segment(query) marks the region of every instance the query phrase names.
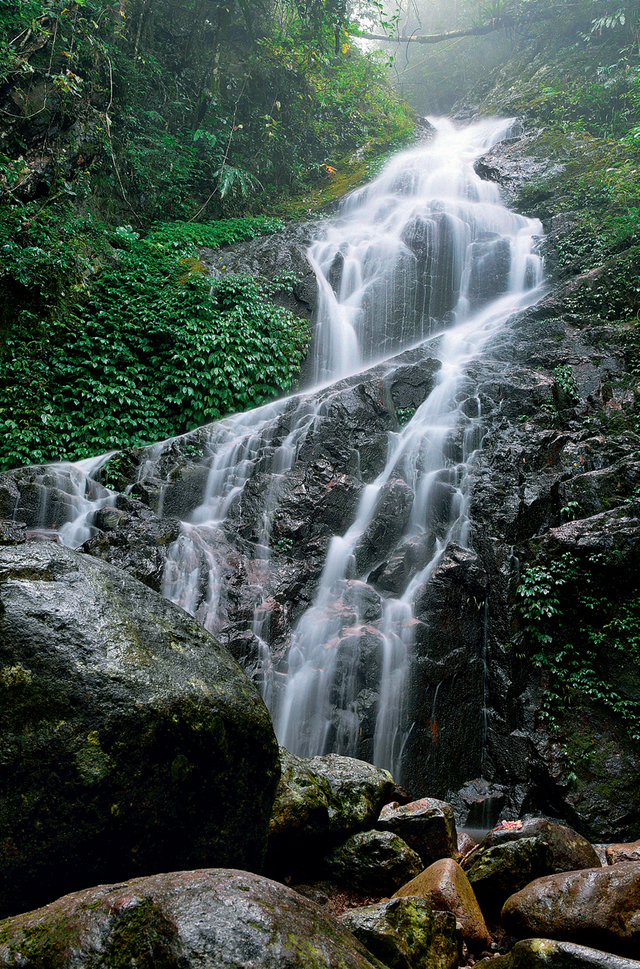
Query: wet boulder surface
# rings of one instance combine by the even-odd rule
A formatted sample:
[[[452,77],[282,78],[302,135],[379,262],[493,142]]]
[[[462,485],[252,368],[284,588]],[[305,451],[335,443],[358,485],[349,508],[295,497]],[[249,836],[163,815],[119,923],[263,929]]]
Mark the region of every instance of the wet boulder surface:
[[[290,876],[298,874],[308,877],[314,871],[321,872],[325,855],[353,834],[373,826],[383,805],[395,790],[390,772],[351,758],[333,755],[299,759],[281,746],[280,751],[281,775],[278,784],[269,824],[268,850],[265,865],[269,873]]]
[[[470,950],[477,951],[485,949],[489,946],[491,939],[481,910],[471,885],[460,865],[450,858],[444,858],[433,863],[416,877],[395,892],[394,898],[417,897],[425,899],[434,911],[451,911],[460,925],[462,937]]]
[[[561,942],[540,938],[533,938],[517,942],[508,954],[481,961],[477,965],[487,969],[491,966],[497,969],[638,969],[640,962],[635,960],[574,943]]]
[[[391,832],[402,838],[419,856],[425,868],[437,859],[450,857],[457,852],[457,840],[455,820],[451,805],[434,798],[424,798],[402,805],[394,802],[384,806],[376,823],[378,830]]]
[[[0,549],[0,677],[2,748],[0,763],[0,908],[5,915],[30,909],[65,892],[111,878],[215,864],[259,870],[263,862],[269,818],[279,772],[278,750],[269,715],[255,688],[229,653],[187,614],[110,564],[52,543],[28,542]]]
[[[434,912],[424,898],[413,897],[408,898],[396,898],[373,905],[364,906],[345,913],[340,918],[341,924],[347,928],[374,954],[390,969],[419,969],[424,966],[434,969],[457,969],[459,956],[455,919],[450,913]]]
[[[138,969],[336,969],[386,969],[347,929],[311,902],[281,884],[247,872],[230,869],[205,869],[144,877],[113,885],[107,884],[68,895],[39,910],[5,921],[0,927],[0,966],[7,969],[27,965],[43,969],[95,969],[105,966],[134,966]]]
[[[600,867],[600,861],[593,845],[577,832],[572,829],[543,817],[529,816],[517,822],[499,826],[487,834],[476,850],[463,861],[463,868],[469,869],[491,848],[508,842],[531,838],[535,838],[547,844],[551,850],[550,870],[549,874],[589,868]]]
[[[517,938],[538,936],[585,945],[632,958],[640,952],[640,862],[633,861],[600,868],[551,875],[537,879],[507,899],[501,914],[505,930]]]
[[[536,878],[549,873],[552,862],[552,851],[546,843],[537,838],[533,837],[505,843],[485,850],[469,868],[467,875],[480,906],[486,917],[498,918],[503,903],[515,892],[524,887]]]
[[[369,830],[352,835],[326,856],[324,862],[329,874],[342,884],[356,891],[381,896],[388,896],[404,883],[417,876],[422,868],[421,858],[399,837],[391,833]]]

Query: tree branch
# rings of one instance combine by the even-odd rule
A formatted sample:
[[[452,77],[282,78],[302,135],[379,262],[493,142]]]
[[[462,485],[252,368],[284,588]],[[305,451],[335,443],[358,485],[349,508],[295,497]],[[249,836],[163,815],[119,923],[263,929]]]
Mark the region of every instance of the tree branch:
[[[469,36],[482,36],[501,29],[513,27],[515,23],[514,17],[506,17],[494,18],[490,21],[481,25],[437,34],[423,35],[399,36],[378,35],[364,32],[358,35],[364,38],[392,43],[406,43],[413,42],[423,44],[435,44],[458,38]]]

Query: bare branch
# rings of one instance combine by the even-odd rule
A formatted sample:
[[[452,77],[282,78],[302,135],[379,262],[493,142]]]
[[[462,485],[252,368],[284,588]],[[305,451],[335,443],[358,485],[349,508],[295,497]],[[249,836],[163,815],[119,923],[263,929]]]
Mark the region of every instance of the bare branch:
[[[404,43],[435,44],[458,38],[469,36],[481,36],[505,28],[511,28],[516,24],[512,17],[495,18],[484,24],[477,26],[435,34],[426,35],[396,36],[380,35],[364,32],[359,35],[367,39],[383,41],[389,43]]]

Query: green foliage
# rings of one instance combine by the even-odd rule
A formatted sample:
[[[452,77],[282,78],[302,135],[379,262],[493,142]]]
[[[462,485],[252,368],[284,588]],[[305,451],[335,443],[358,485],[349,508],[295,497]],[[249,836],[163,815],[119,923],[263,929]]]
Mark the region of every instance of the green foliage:
[[[229,276],[214,283],[205,273],[194,244],[218,245],[280,227],[274,219],[235,220],[228,224],[159,226],[144,240],[128,226],[112,231],[93,221],[40,212],[27,220],[22,212],[23,238],[5,223],[2,249],[5,259],[0,285],[5,311],[2,325],[5,338],[0,353],[0,422],[3,430],[0,467],[58,459],[76,459],[111,449],[140,445],[183,432],[235,410],[255,406],[289,389],[298,371],[309,339],[307,325],[271,301],[274,295],[293,281],[287,277],[268,281],[246,276]],[[11,315],[7,308],[23,300],[22,311]],[[96,255],[108,248],[114,254],[108,262]]]
[[[575,378],[569,366],[559,366],[554,369],[554,375],[557,385],[568,400],[574,403],[580,401],[580,396]]]
[[[412,419],[416,411],[416,407],[406,407],[396,409],[396,415],[400,428],[405,427]]]
[[[640,741],[640,703],[632,684],[640,682],[640,593],[635,589],[629,597],[618,598],[610,592],[605,592],[607,573],[600,556],[592,555],[584,567],[568,551],[557,560],[528,566],[524,571],[518,590],[520,615],[524,618],[525,640],[536,650],[530,660],[549,675],[542,716],[553,720],[565,713],[571,704],[595,703],[607,709],[623,722],[633,740]]]

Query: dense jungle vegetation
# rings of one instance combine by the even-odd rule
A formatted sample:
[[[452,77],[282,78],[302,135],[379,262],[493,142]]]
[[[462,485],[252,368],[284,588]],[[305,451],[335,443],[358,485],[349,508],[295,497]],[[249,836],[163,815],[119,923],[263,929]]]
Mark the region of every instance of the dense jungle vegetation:
[[[639,4],[614,0],[507,0],[418,3],[406,0],[385,10],[378,0],[183,0],[81,0],[68,3],[0,0],[0,426],[0,466],[86,456],[106,449],[146,443],[265,400],[291,387],[309,339],[305,324],[271,300],[291,280],[228,279],[212,288],[198,257],[198,246],[217,246],[279,228],[283,219],[305,215],[365,176],[369,160],[400,145],[412,135],[412,111],[391,91],[386,74],[421,113],[448,111],[456,103],[489,112],[523,115],[550,131],[583,139],[582,163],[569,171],[564,192],[580,215],[575,244],[591,254],[597,245],[603,258],[628,249],[635,239],[638,207],[638,151],[640,147]],[[396,39],[363,52],[353,37],[365,28]],[[627,269],[625,313],[633,317],[638,303],[634,270]],[[530,209],[541,205],[531,186]]]
[[[0,2],[0,252],[0,427],[0,467],[94,454],[109,448],[147,443],[261,402],[289,389],[309,340],[306,325],[271,300],[290,280],[227,279],[212,290],[196,246],[218,246],[282,227],[279,215],[311,210],[334,195],[366,169],[367,159],[400,143],[412,132],[411,114],[385,82],[385,55],[359,53],[352,45],[347,3],[321,0],[185,0],[77,0]],[[360,6],[380,14],[375,1]]]

